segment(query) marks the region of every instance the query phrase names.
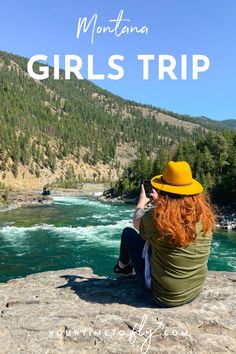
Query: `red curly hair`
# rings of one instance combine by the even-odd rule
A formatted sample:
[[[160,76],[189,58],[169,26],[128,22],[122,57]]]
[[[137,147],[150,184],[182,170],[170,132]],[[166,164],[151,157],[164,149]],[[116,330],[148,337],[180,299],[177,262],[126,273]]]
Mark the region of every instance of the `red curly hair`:
[[[155,209],[155,222],[159,232],[163,237],[168,236],[173,244],[182,246],[191,244],[193,240],[197,237],[195,226],[198,221],[202,221],[202,227],[203,235],[205,235],[209,232],[214,230],[215,226],[215,216],[210,201],[209,197],[206,193],[202,193],[194,195],[182,195],[172,194],[161,191],[158,194],[158,198],[156,202],[157,207]]]

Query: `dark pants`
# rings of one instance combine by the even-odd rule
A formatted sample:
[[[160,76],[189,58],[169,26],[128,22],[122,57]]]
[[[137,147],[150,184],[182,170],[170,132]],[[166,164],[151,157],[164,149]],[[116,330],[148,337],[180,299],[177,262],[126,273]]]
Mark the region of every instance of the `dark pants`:
[[[150,289],[147,288],[145,282],[145,262],[142,258],[142,253],[145,242],[141,237],[138,232],[134,229],[127,226],[122,232],[121,238],[120,251],[120,255],[119,259],[122,263],[126,265],[130,262],[134,268],[138,282],[140,283],[145,294],[150,300],[160,307],[169,307],[169,306],[155,299]]]
[[[122,263],[126,265],[126,264],[131,263],[135,270],[136,275],[140,283],[144,286],[145,286],[145,280],[144,271],[145,263],[143,258],[142,260],[142,253],[145,242],[141,237],[136,231],[135,229],[128,227],[127,227],[123,229],[121,237],[120,250],[120,256],[119,258]]]

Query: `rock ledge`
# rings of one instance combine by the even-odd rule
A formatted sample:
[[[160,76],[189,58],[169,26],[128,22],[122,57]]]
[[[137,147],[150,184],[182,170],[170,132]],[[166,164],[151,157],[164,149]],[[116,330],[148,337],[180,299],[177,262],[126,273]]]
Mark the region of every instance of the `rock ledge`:
[[[0,353],[23,353],[45,353],[49,354],[66,353],[166,353],[231,353],[236,352],[236,273],[222,272],[209,272],[204,289],[200,296],[191,303],[177,308],[160,309],[156,308],[145,299],[141,290],[134,279],[111,279],[94,275],[90,268],[77,268],[34,274],[20,279],[16,279],[0,285]]]

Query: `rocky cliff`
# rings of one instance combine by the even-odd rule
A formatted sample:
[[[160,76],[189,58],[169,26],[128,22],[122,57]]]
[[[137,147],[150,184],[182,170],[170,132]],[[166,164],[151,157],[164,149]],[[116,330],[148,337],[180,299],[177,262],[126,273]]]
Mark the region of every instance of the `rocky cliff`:
[[[16,279],[0,285],[0,352],[13,354],[20,353],[46,353],[50,354],[65,353],[182,353],[231,353],[236,352],[236,273],[218,272],[209,272],[202,294],[191,303],[177,308],[162,309],[154,307],[144,296],[137,284],[135,279],[110,279],[94,275],[90,268],[77,268],[71,269],[34,274],[21,279]]]

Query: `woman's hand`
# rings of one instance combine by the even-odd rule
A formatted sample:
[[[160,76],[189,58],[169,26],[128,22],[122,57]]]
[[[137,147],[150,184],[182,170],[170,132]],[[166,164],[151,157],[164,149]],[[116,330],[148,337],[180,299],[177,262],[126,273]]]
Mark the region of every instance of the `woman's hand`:
[[[137,206],[137,208],[144,208],[145,205],[150,202],[150,200],[146,195],[143,183],[141,186],[141,190],[138,203]]]
[[[140,221],[144,213],[144,210],[139,210],[142,209],[143,209],[146,204],[150,202],[150,200],[146,195],[144,186],[142,183],[141,188],[141,190],[138,203],[136,207],[136,208],[133,219],[133,224],[135,228],[135,229],[139,231],[139,229]],[[140,214],[137,214],[138,213]]]
[[[151,202],[155,204],[158,198],[158,192],[157,194],[156,190],[152,189],[152,193],[150,193],[150,198],[147,197],[145,191],[144,185],[142,183],[141,188],[141,190],[138,203],[136,208],[136,212],[138,208],[139,208],[143,209],[145,205]],[[140,219],[141,221],[142,216],[138,216],[138,218],[136,214],[134,214],[133,223],[135,229],[139,231]],[[144,211],[143,212],[144,214]]]
[[[150,193],[150,197],[153,204],[154,203],[155,204],[158,199],[158,194],[156,190],[154,189],[152,189],[152,193]]]

